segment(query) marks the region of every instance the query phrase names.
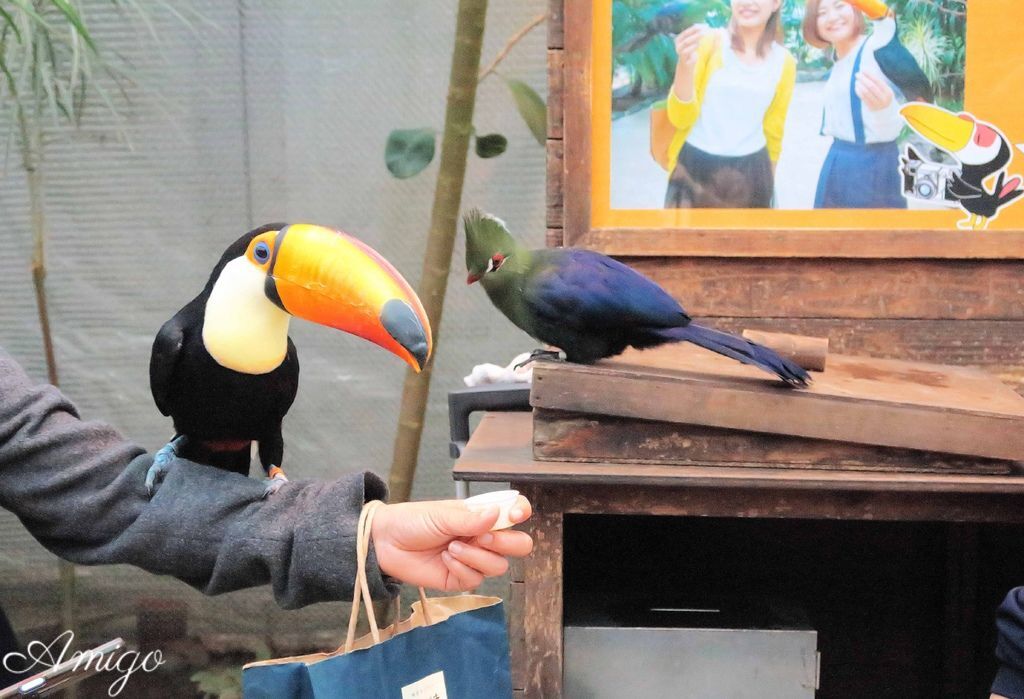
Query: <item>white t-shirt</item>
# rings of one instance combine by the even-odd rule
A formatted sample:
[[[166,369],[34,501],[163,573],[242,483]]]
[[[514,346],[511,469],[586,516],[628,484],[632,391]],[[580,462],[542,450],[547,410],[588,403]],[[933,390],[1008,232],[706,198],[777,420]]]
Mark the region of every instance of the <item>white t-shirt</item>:
[[[855,136],[850,88],[854,65],[858,51],[864,45],[861,55],[860,71],[885,80],[898,96],[898,89],[885,78],[874,57],[874,51],[880,47],[879,40],[885,33],[877,29],[872,35],[861,40],[854,49],[835,63],[824,89],[824,107],[823,134],[845,141],[854,142]],[[865,140],[866,144],[896,141],[902,127],[902,121],[899,112],[899,100],[894,98],[888,107],[874,112],[861,102]]]
[[[731,47],[729,37],[725,35],[720,39],[723,65],[711,74],[706,87],[698,118],[686,141],[698,149],[715,155],[735,157],[753,154],[766,146],[763,123],[765,115],[775,96],[783,71],[787,54],[784,48],[774,42],[765,58],[754,65],[745,65]]]

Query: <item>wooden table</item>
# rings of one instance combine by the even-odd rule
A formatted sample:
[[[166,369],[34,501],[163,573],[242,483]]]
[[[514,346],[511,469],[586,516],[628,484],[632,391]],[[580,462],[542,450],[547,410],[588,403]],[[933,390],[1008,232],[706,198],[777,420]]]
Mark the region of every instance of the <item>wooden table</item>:
[[[983,552],[987,546],[986,524],[1024,524],[1024,478],[1013,475],[968,475],[709,466],[558,462],[536,461],[533,457],[530,413],[486,413],[454,468],[455,480],[508,482],[531,499],[535,512],[527,527],[535,538],[535,553],[513,571],[509,602],[514,686],[518,696],[552,698],[562,696],[563,571],[571,552],[563,547],[567,515],[656,515],[680,518],[724,518],[709,523],[745,520],[744,525],[772,527],[771,521],[837,520],[900,523],[962,523],[938,526],[947,554],[925,568],[941,572],[940,580],[921,579],[919,588],[928,595],[941,583],[943,603],[941,667],[932,668],[939,680],[925,678],[914,682],[934,682],[946,693],[967,697],[986,681],[992,647],[977,648],[976,638],[989,639],[992,622],[990,600],[980,590],[987,585],[1004,591],[1012,579],[1024,585],[1024,568],[1012,551],[1006,549],[1007,566],[996,566],[999,579],[989,581]],[[928,563],[937,549],[913,544],[905,555]],[[900,639],[882,641],[898,649],[916,643],[912,624]],[[885,584],[870,583],[872,595],[884,605]],[[921,629],[939,624],[922,612]],[[609,561],[608,572],[628,565]],[[933,541],[912,533],[907,541]],[[896,534],[877,538],[880,548]],[[882,562],[903,556],[890,552]],[[833,696],[824,686],[818,696]],[[812,564],[812,571],[821,571],[821,564]],[[1007,541],[1024,539],[1014,533]],[[864,534],[856,529],[853,542]]]

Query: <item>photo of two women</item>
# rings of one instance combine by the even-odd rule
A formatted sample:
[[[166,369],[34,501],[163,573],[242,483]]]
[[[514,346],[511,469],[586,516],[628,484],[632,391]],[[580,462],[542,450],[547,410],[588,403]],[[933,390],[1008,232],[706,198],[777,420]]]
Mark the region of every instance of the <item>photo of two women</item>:
[[[614,0],[612,7],[612,55],[611,205],[613,209],[689,208],[870,209],[940,208],[944,203],[907,195],[900,171],[900,155],[907,142],[938,160],[943,155],[914,136],[898,112],[909,101],[929,102],[955,112],[963,109],[966,18],[965,0],[684,0]]]

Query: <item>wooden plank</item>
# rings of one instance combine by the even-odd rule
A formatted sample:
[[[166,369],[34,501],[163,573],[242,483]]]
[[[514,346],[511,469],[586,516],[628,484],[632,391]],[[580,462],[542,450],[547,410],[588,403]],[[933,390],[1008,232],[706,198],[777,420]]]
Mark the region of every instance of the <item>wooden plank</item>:
[[[1024,259],[1024,231],[1000,231],[979,235],[966,235],[960,230],[794,230],[783,229],[763,230],[718,229],[620,228],[590,230],[586,230],[574,237],[574,244],[616,256],[691,256],[696,257],[877,258]]]
[[[563,175],[565,243],[571,246],[590,229],[591,193],[590,165],[591,133],[590,47],[592,28],[591,0],[565,0],[565,12],[573,21],[566,27],[563,81],[563,130],[565,142]]]
[[[548,135],[546,165],[546,219],[548,228],[545,240],[546,247],[557,247],[563,244],[563,179],[564,175],[563,158],[563,116],[562,97],[564,92],[563,81],[563,63],[564,51],[560,48],[548,50],[548,116],[547,129]],[[558,1],[559,12],[561,12],[561,0]]]
[[[534,509],[530,520],[535,543],[533,552],[526,566],[524,588],[524,621],[526,656],[525,695],[531,699],[544,699],[562,696],[562,596],[563,516],[560,498],[556,492],[524,483],[511,483],[512,488],[518,489],[530,499]]]
[[[522,558],[509,558],[509,567],[508,574],[510,582],[515,583],[524,582],[524,570]]]
[[[453,471],[456,480],[534,483],[550,486],[569,484],[574,487],[595,484],[649,486],[650,493],[662,489],[765,490],[865,493],[884,492],[901,499],[924,493],[943,493],[958,496],[978,495],[1011,496],[1023,515],[1024,477],[991,475],[833,471],[819,469],[735,468],[712,464],[695,464],[690,466],[634,464],[557,462],[535,460],[532,455],[532,416],[528,413],[485,413]]]
[[[535,409],[533,424],[533,455],[536,460],[662,464],[719,463],[725,466],[747,465],[849,470],[1009,474],[1017,471],[1014,462],[959,457],[913,450],[860,445],[828,440],[818,440],[655,421],[649,421],[595,414],[568,413],[554,410]]]
[[[547,34],[547,44],[549,48],[562,48],[564,45],[563,24],[564,26],[563,11],[563,0],[548,0],[549,12]]]
[[[509,632],[510,666],[513,690],[524,690],[526,685],[527,661],[527,652],[524,619],[525,615],[525,584],[521,582],[512,582],[509,587],[509,593],[506,605]]]
[[[758,369],[683,343],[640,352],[630,350],[614,360],[606,360],[592,366],[546,362],[534,367],[531,404],[535,407],[744,430],[1001,459],[1024,460],[1024,400],[1007,386],[980,371],[964,368],[831,354],[825,372],[816,372],[809,388],[790,391]]]
[[[563,84],[564,54],[563,49],[549,49],[547,54],[548,76],[547,125],[547,134],[549,139],[563,139],[563,111],[562,102],[564,90]]]
[[[986,372],[1006,383],[1024,386],[1024,320],[918,320],[811,318],[762,318],[714,317],[702,318],[698,321],[723,330],[738,333],[747,328],[771,331],[781,331],[828,338],[831,352],[983,368]]]
[[[548,228],[562,229],[563,225],[563,192],[562,188],[563,174],[563,141],[550,138],[547,142],[546,179],[546,221]]]
[[[919,260],[832,260],[828,261],[791,259],[767,260],[678,258],[670,261],[653,258],[631,258],[623,261],[661,284],[694,316],[826,318],[1024,320],[1024,289],[1020,262],[1006,261],[999,262]]]
[[[630,483],[590,484],[565,483],[553,488],[563,492],[563,512],[584,514],[805,519],[827,519],[881,521],[923,521],[997,523],[1024,523],[1024,495],[997,495],[920,492],[910,496],[905,493],[889,492],[855,493],[825,490],[811,491],[772,491],[759,488],[735,489],[651,488]]]

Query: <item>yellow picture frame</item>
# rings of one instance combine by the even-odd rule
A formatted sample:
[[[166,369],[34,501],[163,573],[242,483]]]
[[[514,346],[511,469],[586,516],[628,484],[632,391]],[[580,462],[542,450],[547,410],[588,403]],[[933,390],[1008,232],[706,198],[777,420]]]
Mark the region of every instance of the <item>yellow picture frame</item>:
[[[960,230],[955,226],[964,213],[955,209],[919,211],[853,209],[827,210],[731,209],[617,209],[611,208],[612,0],[565,0],[564,109],[564,163],[563,180],[565,244],[586,246],[613,255],[661,255],[770,257],[933,258],[1024,258],[1024,204],[1006,207],[986,230]],[[967,7],[964,109],[998,126],[1014,144],[1024,142],[1024,99],[1013,98],[1015,85],[1024,86],[1024,71],[1013,69],[1006,57],[1019,49],[1019,27],[1024,19],[1024,7],[1009,0],[971,0]],[[1024,173],[1024,152],[1017,151],[1010,165],[1011,171]]]

